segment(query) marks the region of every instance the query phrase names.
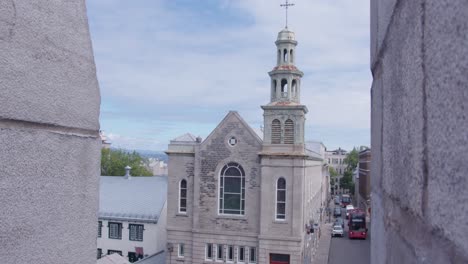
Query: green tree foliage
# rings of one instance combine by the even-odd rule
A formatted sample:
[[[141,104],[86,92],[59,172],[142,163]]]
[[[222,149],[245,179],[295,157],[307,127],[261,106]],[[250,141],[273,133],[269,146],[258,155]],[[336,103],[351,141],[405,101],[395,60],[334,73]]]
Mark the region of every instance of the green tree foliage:
[[[354,149],[350,152],[348,154],[344,160],[345,164],[347,164],[347,166],[346,170],[353,171],[355,170],[358,164],[359,160],[359,152],[356,148],[352,148]]]
[[[329,167],[329,169],[330,177],[333,178],[339,175],[337,171],[332,167]]]
[[[125,168],[127,165],[132,168],[131,173],[132,176],[153,176],[152,172],[148,168],[149,163],[147,159],[141,156],[135,151],[131,152],[127,152],[123,150],[106,149],[102,149],[101,154],[101,175],[110,176],[121,176],[125,175]]]

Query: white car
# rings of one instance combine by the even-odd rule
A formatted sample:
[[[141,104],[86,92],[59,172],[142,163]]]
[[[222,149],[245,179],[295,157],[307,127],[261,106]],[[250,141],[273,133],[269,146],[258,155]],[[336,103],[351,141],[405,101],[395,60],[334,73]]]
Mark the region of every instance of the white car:
[[[349,216],[349,212],[350,210],[354,210],[355,209],[353,205],[347,205],[346,208],[346,218],[350,217]]]
[[[333,226],[333,227],[331,235],[332,237],[337,236],[343,237],[344,235],[344,231],[341,225],[337,225]]]

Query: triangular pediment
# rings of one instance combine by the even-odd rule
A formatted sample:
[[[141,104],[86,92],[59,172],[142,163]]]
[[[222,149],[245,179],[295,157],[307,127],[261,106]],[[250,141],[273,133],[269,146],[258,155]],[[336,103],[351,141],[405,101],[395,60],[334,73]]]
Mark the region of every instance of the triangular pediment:
[[[257,143],[261,145],[263,142],[261,138],[258,135],[247,123],[239,114],[237,111],[229,111],[229,112],[218,125],[208,136],[202,143],[202,145],[207,142],[211,140],[209,139],[214,135],[218,133],[222,133],[224,132],[220,131],[226,127],[228,123],[232,122],[236,122],[240,124],[245,130],[247,132],[246,135],[251,136]]]

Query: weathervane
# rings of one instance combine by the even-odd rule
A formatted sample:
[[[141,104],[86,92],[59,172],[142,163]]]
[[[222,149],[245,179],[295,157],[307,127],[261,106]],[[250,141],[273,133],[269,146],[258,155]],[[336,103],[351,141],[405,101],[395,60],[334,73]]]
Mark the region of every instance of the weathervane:
[[[281,4],[280,6],[283,7],[285,7],[286,17],[286,23],[285,28],[288,28],[288,9],[290,6],[294,6],[296,4],[292,3],[289,3],[288,0],[285,0],[285,4]]]

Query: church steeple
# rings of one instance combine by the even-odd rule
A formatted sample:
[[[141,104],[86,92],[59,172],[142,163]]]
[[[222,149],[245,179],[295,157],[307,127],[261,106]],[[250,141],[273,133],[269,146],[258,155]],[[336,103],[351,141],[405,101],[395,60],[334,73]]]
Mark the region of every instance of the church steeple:
[[[297,42],[295,38],[295,33],[286,28],[279,32],[276,42],[276,57],[277,64],[269,74],[271,81],[271,94],[269,104],[261,107],[264,111],[264,147],[267,147],[269,152],[274,151],[278,147],[277,151],[286,152],[291,151],[296,152],[301,150],[304,151],[304,138],[305,116],[308,110],[306,106],[302,105],[300,101],[301,89],[301,80],[303,73],[295,66]],[[285,149],[286,145],[293,146],[290,150]]]
[[[301,78],[303,74],[295,65],[296,55],[295,48],[296,50],[297,43],[294,32],[291,31],[286,28],[278,33],[278,37],[275,43],[277,47],[277,64],[269,74],[271,78],[271,103],[281,101],[287,101],[300,103],[300,92]]]

